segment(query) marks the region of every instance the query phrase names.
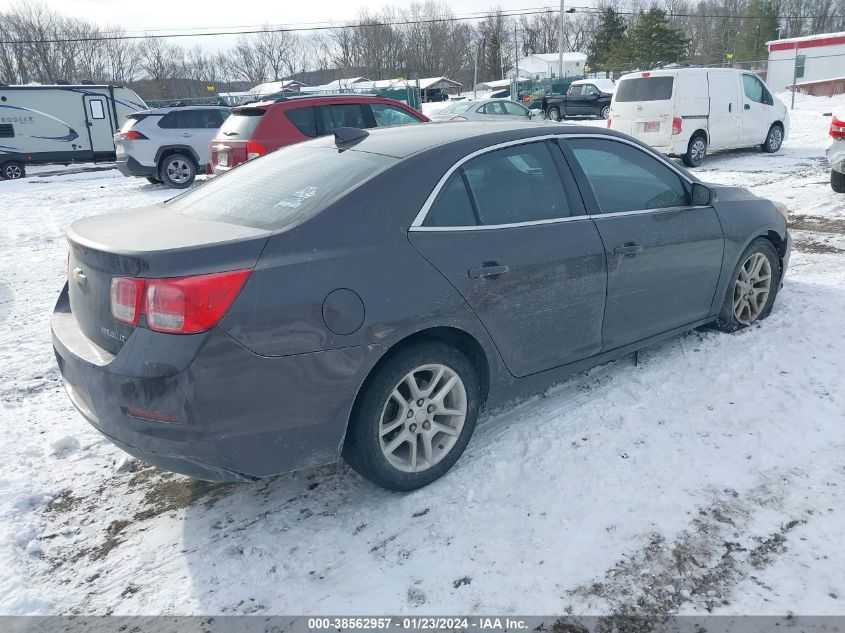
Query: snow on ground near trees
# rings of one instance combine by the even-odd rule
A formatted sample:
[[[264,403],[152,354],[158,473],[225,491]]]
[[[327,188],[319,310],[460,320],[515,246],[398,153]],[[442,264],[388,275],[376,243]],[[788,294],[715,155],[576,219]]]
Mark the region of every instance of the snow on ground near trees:
[[[216,485],[159,472],[130,459],[95,432],[73,409],[63,391],[50,344],[49,316],[65,277],[66,246],[61,229],[76,218],[161,201],[173,192],[111,171],[39,176],[0,184],[0,451],[0,613],[173,614],[196,613],[563,613],[614,613],[629,605],[657,612],[845,614],[845,380],[845,197],[831,193],[823,153],[828,122],[823,105],[815,102],[793,114],[792,136],[778,155],[744,151],[711,156],[699,174],[706,181],[747,186],[791,206],[797,247],[774,313],[762,324],[731,336],[702,329],[646,349],[638,367],[627,357],[593,369],[516,406],[487,415],[458,465],[443,480],[412,494],[387,493],[363,481],[342,464],[250,484]]]

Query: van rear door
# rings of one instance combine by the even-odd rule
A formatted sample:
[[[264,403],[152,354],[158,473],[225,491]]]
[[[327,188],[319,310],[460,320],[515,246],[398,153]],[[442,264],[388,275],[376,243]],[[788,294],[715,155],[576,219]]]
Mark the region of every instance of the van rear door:
[[[741,101],[739,92],[738,73],[732,70],[712,70],[707,73],[709,88],[709,146],[714,149],[735,147],[740,144],[742,128],[742,116]]]
[[[668,147],[671,141],[675,79],[673,75],[656,75],[646,72],[621,78],[613,98],[611,113],[611,128],[631,135],[654,147]]]

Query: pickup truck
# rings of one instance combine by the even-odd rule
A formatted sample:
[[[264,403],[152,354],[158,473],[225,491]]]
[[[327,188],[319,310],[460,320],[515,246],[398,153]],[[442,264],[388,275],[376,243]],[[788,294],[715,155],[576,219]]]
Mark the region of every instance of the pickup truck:
[[[612,93],[609,80],[588,80],[573,81],[565,95],[548,95],[543,98],[542,109],[546,117],[554,121],[558,121],[566,117],[575,117],[592,116],[607,119],[609,115]]]

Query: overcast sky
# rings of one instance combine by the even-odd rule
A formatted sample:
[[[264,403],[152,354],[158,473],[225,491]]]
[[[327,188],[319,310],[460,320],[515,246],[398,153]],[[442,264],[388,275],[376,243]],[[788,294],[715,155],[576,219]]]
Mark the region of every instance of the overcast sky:
[[[215,27],[235,28],[260,25],[264,23],[292,25],[333,21],[340,22],[354,19],[364,6],[375,10],[390,3],[396,6],[407,5],[407,1],[366,3],[359,0],[117,0],[41,0],[44,4],[67,15],[72,15],[104,25],[118,25],[129,31]],[[495,6],[508,10],[515,10],[560,5],[554,0],[448,0],[455,15],[486,11]],[[221,36],[216,38],[180,38],[172,40],[191,46],[200,43],[211,48],[224,47],[232,43],[232,38]],[[15,0],[0,0],[0,10],[16,5]]]

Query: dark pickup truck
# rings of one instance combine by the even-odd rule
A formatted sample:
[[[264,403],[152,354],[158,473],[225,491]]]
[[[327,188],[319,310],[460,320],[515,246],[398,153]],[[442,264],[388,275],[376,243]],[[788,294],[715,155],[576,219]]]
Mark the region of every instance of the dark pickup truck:
[[[576,117],[591,116],[608,119],[612,94],[604,92],[595,84],[585,81],[580,81],[571,84],[565,95],[548,95],[543,97],[542,108],[546,118],[557,121],[567,117]]]

